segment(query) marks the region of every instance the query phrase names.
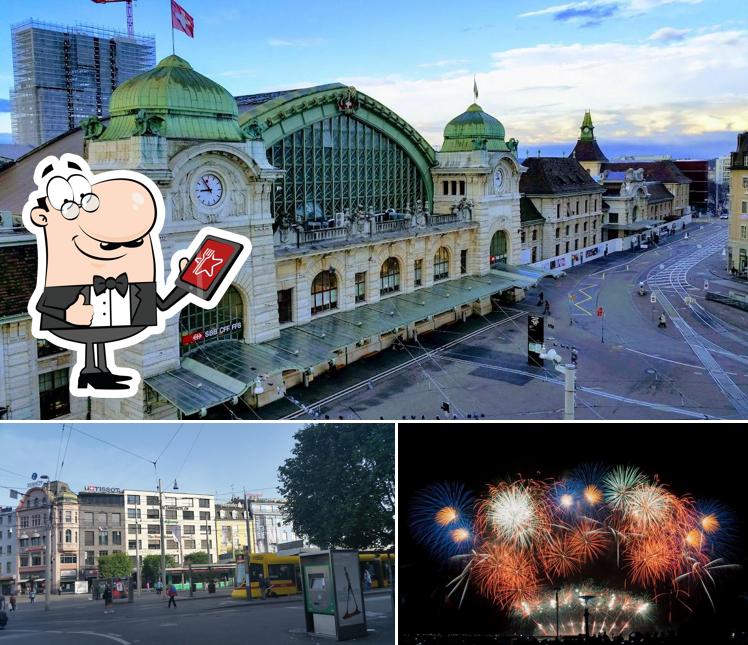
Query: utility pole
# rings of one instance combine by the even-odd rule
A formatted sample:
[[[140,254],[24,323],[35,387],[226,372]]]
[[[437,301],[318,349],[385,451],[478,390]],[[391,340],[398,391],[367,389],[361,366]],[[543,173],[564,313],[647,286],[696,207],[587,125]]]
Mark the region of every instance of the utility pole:
[[[245,517],[245,521],[247,540],[247,544],[245,552],[245,567],[246,575],[245,573],[246,594],[247,600],[252,600],[251,587],[250,565],[251,543],[249,514],[249,504],[246,492],[246,487],[243,490],[244,495]]]
[[[53,527],[54,513],[54,507],[51,495],[51,488],[48,481],[46,485],[47,498],[49,506],[49,515],[47,519],[47,533],[46,556],[45,585],[45,611],[50,611],[50,589],[52,582],[52,542],[54,535]]]
[[[166,571],[165,536],[164,521],[163,502],[162,485],[160,477],[158,481],[159,503],[160,535],[161,570],[161,574],[160,577],[163,588],[166,589]]]
[[[139,595],[142,589],[140,552],[140,525],[136,522],[136,564],[136,579],[137,591]]]
[[[576,365],[569,363],[562,367],[557,365],[557,370],[564,374],[565,378],[565,397],[564,420],[574,420],[575,416],[575,391]]]

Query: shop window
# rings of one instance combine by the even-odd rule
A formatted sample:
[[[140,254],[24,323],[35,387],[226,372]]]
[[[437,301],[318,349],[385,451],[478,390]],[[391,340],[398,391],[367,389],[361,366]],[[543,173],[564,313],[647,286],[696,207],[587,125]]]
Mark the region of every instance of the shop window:
[[[338,294],[337,279],[335,271],[325,270],[317,274],[313,281],[311,289],[312,304],[311,309],[312,315],[337,308],[338,304]]]
[[[69,373],[68,368],[61,369],[41,374],[38,376],[39,384],[40,415],[41,419],[53,419],[70,413]]]
[[[366,272],[357,272],[355,275],[354,291],[355,295],[355,303],[365,302],[366,298]]]
[[[293,322],[293,303],[292,298],[293,290],[291,287],[290,289],[278,290],[277,295],[279,318],[279,323],[282,324]]]
[[[395,292],[400,291],[400,264],[398,258],[390,257],[382,264],[380,275],[380,295],[384,295]]]
[[[445,279],[449,277],[449,251],[444,247],[440,247],[437,251],[434,257],[434,281]]]

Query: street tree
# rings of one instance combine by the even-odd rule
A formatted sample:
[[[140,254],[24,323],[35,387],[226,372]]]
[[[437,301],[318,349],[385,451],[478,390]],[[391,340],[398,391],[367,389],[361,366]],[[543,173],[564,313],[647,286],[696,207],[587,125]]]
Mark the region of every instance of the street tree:
[[[394,543],[395,480],[394,426],[390,424],[321,424],[306,426],[295,434],[296,444],[289,459],[279,468],[280,491],[286,501],[284,508],[285,519],[291,522],[296,532],[322,548],[353,548],[358,549],[387,547]]]
[[[132,564],[128,555],[123,552],[116,552],[109,555],[100,556],[98,565],[99,571],[100,578],[121,578],[130,576],[132,572]]]
[[[194,565],[199,564],[209,564],[210,560],[209,556],[206,552],[202,551],[198,551],[187,555],[184,558],[185,564],[190,563]]]
[[[160,555],[153,554],[144,557],[142,561],[142,579],[144,582],[150,582],[152,586],[159,577],[161,562]],[[176,562],[174,556],[166,553],[165,562],[167,568],[176,566]]]

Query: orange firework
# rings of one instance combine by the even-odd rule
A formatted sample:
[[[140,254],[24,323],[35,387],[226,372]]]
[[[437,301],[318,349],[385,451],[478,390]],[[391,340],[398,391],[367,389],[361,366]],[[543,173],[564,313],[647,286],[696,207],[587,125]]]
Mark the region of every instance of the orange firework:
[[[590,562],[599,556],[607,548],[609,541],[608,534],[604,529],[600,528],[588,520],[582,520],[573,530],[569,538],[573,550],[583,563]]]
[[[715,514],[711,513],[701,517],[700,523],[702,528],[704,532],[708,534],[712,534],[716,532],[720,529],[720,524],[719,520]]]
[[[481,593],[501,607],[506,608],[519,603],[531,601],[537,594],[539,590],[537,571],[529,554],[509,545],[493,543],[487,545],[481,552],[476,555],[472,569],[472,576]]]
[[[626,557],[630,571],[632,581],[645,587],[653,587],[658,583],[665,581],[672,577],[677,565],[678,556],[666,536],[653,536],[636,540],[627,551]]]
[[[464,542],[470,539],[470,533],[467,529],[463,528],[459,528],[451,531],[450,536],[454,543],[459,543]]]
[[[540,560],[547,575],[551,577],[565,577],[577,571],[581,563],[581,559],[573,547],[570,535],[567,533],[563,535],[550,536],[544,544],[540,552]]]
[[[603,500],[603,493],[595,484],[591,484],[586,486],[583,492],[584,499],[591,505],[596,505],[600,504]]]
[[[440,509],[435,515],[435,520],[439,526],[447,526],[455,521],[458,517],[458,513],[455,507],[447,506]]]

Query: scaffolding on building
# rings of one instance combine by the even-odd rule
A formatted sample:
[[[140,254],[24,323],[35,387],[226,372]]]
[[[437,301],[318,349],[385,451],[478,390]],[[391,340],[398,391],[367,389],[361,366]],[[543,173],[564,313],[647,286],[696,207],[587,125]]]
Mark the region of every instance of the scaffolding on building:
[[[11,93],[11,119],[14,143],[39,145],[79,125],[82,119],[92,116],[107,117],[109,100],[114,89],[124,81],[155,66],[155,37],[151,35],[129,35],[124,32],[102,27],[77,23],[71,26],[29,20],[12,26],[12,49],[14,72],[14,87]]]

